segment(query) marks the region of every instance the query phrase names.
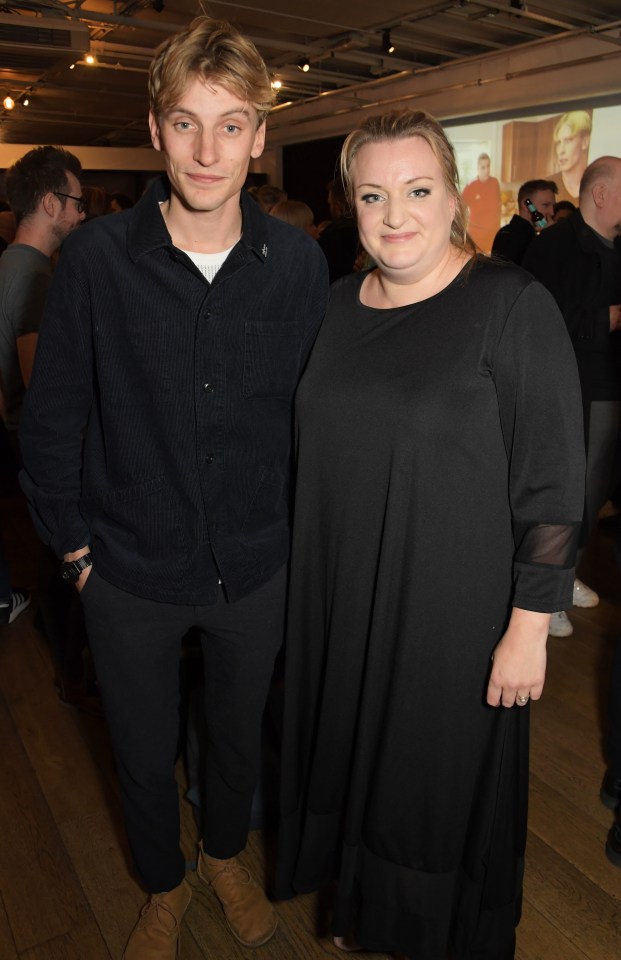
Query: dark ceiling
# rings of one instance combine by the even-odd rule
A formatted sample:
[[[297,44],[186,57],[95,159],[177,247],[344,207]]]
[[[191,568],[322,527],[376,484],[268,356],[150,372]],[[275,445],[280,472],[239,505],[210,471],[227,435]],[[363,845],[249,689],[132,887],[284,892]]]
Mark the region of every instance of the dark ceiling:
[[[231,21],[255,41],[280,87],[280,103],[298,104],[328,91],[360,89],[380,78],[478,58],[495,51],[528,45],[538,40],[582,34],[602,38],[602,52],[620,44],[621,3],[617,0],[542,0],[536,4],[487,0],[401,3],[397,0],[341,0],[340,5],[328,0],[272,0],[267,10],[263,0],[240,2],[203,2],[205,12]],[[71,145],[135,147],[148,145],[146,86],[148,64],[158,43],[193,19],[199,10],[196,0],[76,0],[64,3],[59,0],[0,0],[0,102],[8,95],[16,102],[12,111],[0,106],[0,143],[59,143]],[[309,62],[308,73],[299,69],[303,59]],[[88,54],[96,61],[87,65]],[[388,52],[389,40],[395,52]]]

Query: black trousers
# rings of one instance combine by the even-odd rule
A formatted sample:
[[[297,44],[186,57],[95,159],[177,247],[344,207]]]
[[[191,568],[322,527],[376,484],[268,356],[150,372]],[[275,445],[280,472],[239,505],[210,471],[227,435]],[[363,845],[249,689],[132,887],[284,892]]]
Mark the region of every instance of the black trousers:
[[[174,889],[185,876],[185,862],[181,852],[178,793],[174,770],[178,747],[180,654],[182,638],[192,626],[200,629],[205,678],[205,711],[208,735],[205,762],[203,846],[208,855],[222,859],[234,856],[246,846],[253,795],[260,769],[261,723],[276,656],[283,641],[287,571],[284,566],[269,582],[237,602],[228,604],[222,591],[215,604],[198,607],[157,602],[130,595],[102,579],[94,567],[81,594],[89,640],[116,761],[127,833],[137,873],[147,890],[153,893]]]
[[[610,669],[608,707],[607,761],[609,770],[615,779],[621,779],[621,637],[617,637]]]

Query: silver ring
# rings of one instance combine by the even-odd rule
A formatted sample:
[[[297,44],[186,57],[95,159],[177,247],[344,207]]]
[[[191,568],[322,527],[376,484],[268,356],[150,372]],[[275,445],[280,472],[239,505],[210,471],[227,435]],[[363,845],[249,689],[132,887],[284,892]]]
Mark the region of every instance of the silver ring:
[[[530,698],[529,695],[525,695],[527,696],[517,696],[516,699],[519,704],[523,705],[527,703]]]

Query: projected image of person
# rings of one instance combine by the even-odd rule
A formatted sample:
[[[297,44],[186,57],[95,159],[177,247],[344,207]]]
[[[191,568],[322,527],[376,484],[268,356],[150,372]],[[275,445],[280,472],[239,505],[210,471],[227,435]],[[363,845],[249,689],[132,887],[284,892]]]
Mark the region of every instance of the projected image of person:
[[[583,109],[564,113],[555,126],[553,137],[556,163],[557,167],[552,177],[559,186],[557,200],[567,200],[578,206],[580,180],[588,164],[588,156],[592,125],[591,114]]]
[[[489,254],[496,234],[500,227],[501,213],[501,195],[499,181],[491,175],[491,160],[489,154],[481,152],[477,163],[478,177],[467,184],[462,193],[462,197],[469,210],[468,230],[478,249],[485,254]]]

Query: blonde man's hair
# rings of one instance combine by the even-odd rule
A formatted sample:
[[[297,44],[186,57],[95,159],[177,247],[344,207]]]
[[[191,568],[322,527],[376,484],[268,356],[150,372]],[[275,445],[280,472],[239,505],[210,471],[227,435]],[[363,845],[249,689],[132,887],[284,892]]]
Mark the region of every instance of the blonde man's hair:
[[[258,127],[264,122],[274,102],[274,94],[266,66],[255,45],[226,21],[201,16],[197,18],[184,30],[168,38],[157,50],[149,70],[149,106],[156,119],[174,108],[179,102],[189,82],[195,77],[211,83],[215,82],[256,109]]]
[[[578,134],[586,135],[591,133],[592,127],[592,122],[591,115],[585,110],[569,111],[562,115],[555,125],[553,139],[556,140],[563,126],[569,126],[572,136]]]
[[[353,163],[361,148],[367,144],[418,137],[426,141],[440,165],[446,189],[455,203],[455,213],[451,226],[450,243],[458,249],[472,254],[476,253],[476,247],[467,231],[467,210],[460,193],[458,172],[454,150],[439,122],[424,111],[405,110],[393,111],[382,115],[370,117],[346,138],[341,153],[341,175],[349,202],[354,208],[354,189],[352,173]]]

